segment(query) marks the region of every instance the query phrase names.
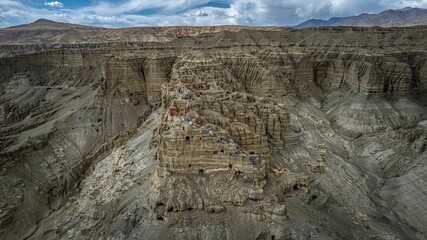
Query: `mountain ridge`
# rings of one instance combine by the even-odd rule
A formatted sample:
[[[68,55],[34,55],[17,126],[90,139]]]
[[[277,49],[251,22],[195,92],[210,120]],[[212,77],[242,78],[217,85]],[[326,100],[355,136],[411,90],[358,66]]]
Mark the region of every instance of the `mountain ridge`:
[[[89,26],[77,24],[62,22],[58,22],[51,20],[43,18],[40,18],[33,22],[9,27],[2,29],[57,29],[78,28],[85,28],[104,29],[100,27]]]
[[[189,36],[193,36],[205,33],[211,33],[227,31],[231,32],[235,32],[243,30],[254,30],[277,31],[291,29],[287,27],[264,26],[262,27],[254,26],[232,25],[210,26],[180,26],[150,27],[108,28],[97,27],[80,25],[68,23],[57,22],[45,19],[40,19],[31,23],[5,28],[0,28],[0,45],[4,45],[29,44],[64,44],[87,43],[99,43],[119,41],[144,42],[162,42],[169,41],[178,37]]]
[[[319,19],[310,19],[306,21],[294,26],[294,28],[298,29],[312,27],[340,26],[370,27],[378,26],[381,27],[405,27],[412,26],[427,25],[427,9],[407,7],[395,10],[393,9],[386,10],[376,14],[363,13],[359,15],[355,16],[339,17],[333,17],[327,20]]]

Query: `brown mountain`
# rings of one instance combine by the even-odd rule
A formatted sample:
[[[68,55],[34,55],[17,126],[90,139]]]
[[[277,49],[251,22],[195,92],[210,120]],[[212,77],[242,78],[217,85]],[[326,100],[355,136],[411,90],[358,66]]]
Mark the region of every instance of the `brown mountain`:
[[[40,19],[32,23],[6,28],[0,29],[0,44],[6,45],[27,44],[57,44],[90,43],[125,42],[162,42],[169,41],[178,37],[198,35],[204,33],[213,33],[226,31],[233,32],[240,31],[245,29],[258,30],[266,30],[275,31],[285,29],[284,27],[260,27],[238,26],[223,26],[201,27],[184,26],[160,27],[144,27],[122,28],[105,28],[85,26],[65,23],[60,23],[44,19]]]
[[[80,25],[68,23],[64,23],[52,21],[47,19],[38,19],[32,23],[19,25],[6,28],[7,29],[31,30],[40,29],[47,29],[51,30],[55,29],[59,30],[60,29],[81,28],[80,29],[84,28],[88,28],[93,29],[97,27],[93,27]]]
[[[319,27],[330,26],[347,26],[370,27],[374,26],[387,27],[401,27],[406,26],[427,25],[427,9],[413,8],[408,7],[403,9],[395,10],[389,10],[376,14],[368,14],[364,13],[360,15],[356,16],[345,17],[339,18],[335,17],[328,20],[315,19],[311,19],[300,24],[295,26],[295,28]]]

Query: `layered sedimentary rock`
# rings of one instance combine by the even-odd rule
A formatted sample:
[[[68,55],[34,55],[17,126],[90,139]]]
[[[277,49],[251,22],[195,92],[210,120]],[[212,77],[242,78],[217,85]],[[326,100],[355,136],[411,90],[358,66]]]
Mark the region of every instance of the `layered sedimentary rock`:
[[[189,209],[204,209],[210,212],[222,212],[225,208],[222,204],[227,203],[239,205],[245,204],[247,199],[258,200],[264,198],[263,193],[270,157],[270,150],[268,144],[268,134],[273,144],[283,145],[282,137],[289,131],[289,116],[284,105],[277,105],[277,100],[236,92],[231,92],[224,89],[231,87],[222,82],[218,82],[213,79],[200,79],[196,76],[186,75],[163,85],[162,92],[162,104],[165,108],[162,124],[159,129],[157,147],[157,161],[158,167],[151,191],[150,201],[153,208],[161,218],[165,217],[163,212],[181,211]],[[189,73],[188,69],[184,65],[178,71]],[[199,75],[204,76],[203,69]]]
[[[184,33],[170,28],[161,38],[162,29],[154,29],[158,37],[119,41],[108,39],[116,33],[99,33],[99,43],[35,45],[31,44],[0,46],[0,210],[0,235],[2,239],[115,238],[148,238],[153,239],[178,238],[258,239],[333,238],[339,239],[380,238],[423,239],[426,233],[425,187],[426,149],[426,29],[420,28],[385,29],[338,28],[308,29],[299,31],[284,29],[209,31],[187,29]],[[189,121],[197,123],[194,129]]]
[[[392,58],[389,59],[379,58],[375,56],[369,56],[356,60],[350,61],[344,56],[329,66],[325,79],[323,80],[326,87],[336,88],[348,88],[358,93],[369,95],[404,95],[409,92],[413,73],[409,64],[402,62],[397,62]]]

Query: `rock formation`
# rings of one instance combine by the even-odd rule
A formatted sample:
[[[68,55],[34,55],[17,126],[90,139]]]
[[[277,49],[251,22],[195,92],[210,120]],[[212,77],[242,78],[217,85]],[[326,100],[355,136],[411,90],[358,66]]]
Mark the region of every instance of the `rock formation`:
[[[162,88],[162,105],[165,109],[157,143],[157,162],[158,166],[156,176],[152,190],[151,203],[153,209],[157,210],[160,206],[169,212],[176,210],[180,211],[190,209],[205,209],[211,212],[220,212],[224,210],[222,203],[230,203],[242,206],[248,199],[255,200],[261,200],[271,153],[268,146],[267,133],[271,138],[272,144],[283,145],[282,138],[289,130],[289,116],[284,105],[271,98],[258,97],[253,95],[227,91],[229,84],[218,82],[212,79],[199,79],[195,76],[185,76],[164,84]],[[185,72],[185,68],[179,70]]]
[[[263,239],[424,239],[427,232],[426,198],[427,92],[426,29],[421,27],[392,29],[342,27],[298,30],[280,28],[218,27],[214,28],[92,29],[72,26],[73,32],[93,42],[76,43],[67,38],[67,26],[57,30],[26,27],[0,30],[0,40],[9,33],[24,34],[17,45],[2,39],[0,53],[0,239],[7,239]],[[42,38],[42,32],[54,33],[52,38]],[[124,32],[128,33],[120,42],[116,39]],[[38,39],[46,40],[40,44],[31,44]]]

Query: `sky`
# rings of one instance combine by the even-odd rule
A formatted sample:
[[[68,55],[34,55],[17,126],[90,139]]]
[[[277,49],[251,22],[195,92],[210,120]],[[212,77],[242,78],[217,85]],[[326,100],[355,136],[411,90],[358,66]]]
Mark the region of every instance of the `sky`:
[[[312,18],[328,19],[332,17],[339,17],[357,15],[364,13],[376,13],[389,9],[400,9],[406,7],[414,7],[427,8],[427,0],[104,0],[60,0],[56,1],[30,0],[0,0],[0,28],[29,23],[41,18],[62,22],[114,28],[119,27],[152,26],[164,26],[187,25],[195,26],[206,25],[227,25],[292,26]]]

